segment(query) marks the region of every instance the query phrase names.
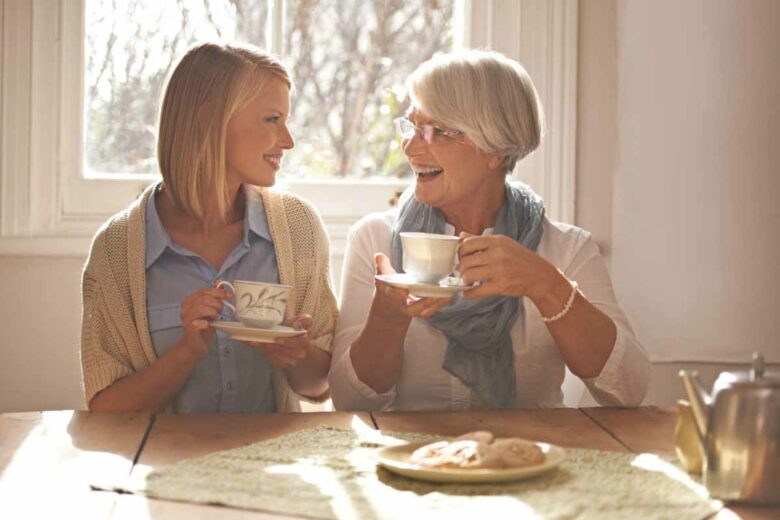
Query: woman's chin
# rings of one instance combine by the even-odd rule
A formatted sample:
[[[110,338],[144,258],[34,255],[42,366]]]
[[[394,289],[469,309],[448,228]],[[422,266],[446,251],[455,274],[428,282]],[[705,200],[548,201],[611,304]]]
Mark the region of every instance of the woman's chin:
[[[276,176],[275,172],[262,172],[261,174],[253,176],[252,180],[249,182],[252,184],[259,187],[271,187],[275,185],[276,181]]]
[[[421,203],[437,207],[437,202],[440,198],[437,192],[438,191],[431,186],[427,185],[424,183],[417,182],[415,186],[415,198]]]

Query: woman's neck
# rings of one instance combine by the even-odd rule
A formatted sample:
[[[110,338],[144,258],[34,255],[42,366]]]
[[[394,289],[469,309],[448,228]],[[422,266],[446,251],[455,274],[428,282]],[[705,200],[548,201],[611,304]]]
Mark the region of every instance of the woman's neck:
[[[240,184],[228,188],[228,195],[229,205],[226,209],[226,218],[223,218],[219,210],[216,193],[212,190],[211,195],[206,202],[203,221],[197,220],[175,205],[172,198],[163,188],[162,197],[157,198],[157,207],[160,218],[166,228],[171,228],[182,233],[206,236],[217,234],[225,229],[234,225],[238,221],[243,220],[246,204]]]
[[[471,194],[466,199],[445,207],[440,208],[444,214],[446,221],[455,228],[455,235],[465,232],[474,235],[481,235],[485,229],[494,227],[499,212],[506,199],[503,175],[498,182],[487,181],[476,193]]]

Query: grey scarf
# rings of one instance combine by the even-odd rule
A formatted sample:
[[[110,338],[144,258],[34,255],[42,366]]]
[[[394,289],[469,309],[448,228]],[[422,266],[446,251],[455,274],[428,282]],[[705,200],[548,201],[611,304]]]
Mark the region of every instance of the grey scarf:
[[[518,297],[493,296],[471,301],[457,295],[453,302],[439,311],[427,321],[442,332],[449,339],[443,368],[458,378],[469,387],[489,406],[496,409],[512,408],[516,400],[516,384],[513,352],[510,331],[523,308]],[[542,237],[545,211],[542,199],[526,185],[512,185],[507,182],[505,186],[506,199],[496,219],[494,234],[506,235],[532,251],[536,251]],[[400,201],[400,212],[392,227],[391,261],[396,271],[402,272],[402,253],[400,233],[406,231],[444,233],[445,218],[441,210],[416,201],[413,186],[403,194]]]

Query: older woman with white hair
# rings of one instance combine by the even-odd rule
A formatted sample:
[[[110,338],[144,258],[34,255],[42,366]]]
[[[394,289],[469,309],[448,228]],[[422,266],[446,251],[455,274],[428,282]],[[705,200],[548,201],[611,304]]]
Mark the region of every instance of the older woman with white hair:
[[[576,227],[548,220],[542,200],[529,187],[506,180],[517,162],[538,147],[543,130],[543,114],[533,83],[520,64],[492,51],[462,51],[439,56],[422,64],[406,81],[412,103],[407,116],[396,121],[405,153],[416,174],[416,183],[401,198],[398,210],[368,215],[350,230],[342,274],[341,315],[337,325],[329,382],[336,409],[357,410],[491,409],[561,407],[565,366],[583,380],[594,397],[604,405],[639,406],[647,390],[651,364],[616,301],[606,265],[589,233]],[[405,289],[390,285],[374,276],[402,270],[401,233],[407,230],[461,236],[457,271],[472,288],[453,298],[415,298]]]

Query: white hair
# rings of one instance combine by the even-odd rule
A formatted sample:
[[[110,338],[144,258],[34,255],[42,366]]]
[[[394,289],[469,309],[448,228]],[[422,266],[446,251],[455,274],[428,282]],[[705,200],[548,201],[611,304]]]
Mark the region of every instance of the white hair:
[[[527,72],[519,63],[495,51],[472,50],[462,50],[435,56],[422,64],[407,78],[406,83],[413,104],[434,121],[446,127],[462,131],[481,150],[486,153],[506,155],[502,166],[507,173],[512,171],[517,161],[532,152],[539,146],[544,126],[542,108],[535,88]]]

